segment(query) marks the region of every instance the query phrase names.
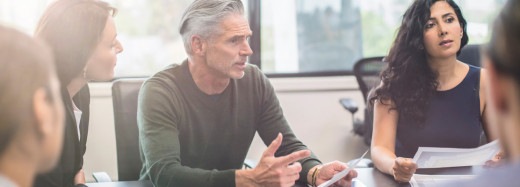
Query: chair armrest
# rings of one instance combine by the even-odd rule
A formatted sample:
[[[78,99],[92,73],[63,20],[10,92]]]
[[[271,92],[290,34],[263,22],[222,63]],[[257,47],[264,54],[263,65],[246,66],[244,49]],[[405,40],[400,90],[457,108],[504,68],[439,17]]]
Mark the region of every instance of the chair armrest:
[[[351,98],[342,98],[339,100],[341,105],[347,110],[353,114],[356,112],[357,112],[358,108],[358,104]]]

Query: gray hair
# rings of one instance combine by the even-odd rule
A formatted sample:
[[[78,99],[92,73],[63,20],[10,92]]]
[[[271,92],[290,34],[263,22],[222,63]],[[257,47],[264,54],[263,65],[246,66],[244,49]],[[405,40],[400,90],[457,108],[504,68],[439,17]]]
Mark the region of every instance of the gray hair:
[[[221,20],[225,17],[232,14],[237,14],[244,15],[244,8],[241,0],[195,0],[187,9],[184,13],[180,22],[179,31],[184,41],[185,49],[188,54],[191,54],[191,37],[194,35],[198,35],[204,38],[207,38],[211,36],[211,34],[218,30],[218,25]]]

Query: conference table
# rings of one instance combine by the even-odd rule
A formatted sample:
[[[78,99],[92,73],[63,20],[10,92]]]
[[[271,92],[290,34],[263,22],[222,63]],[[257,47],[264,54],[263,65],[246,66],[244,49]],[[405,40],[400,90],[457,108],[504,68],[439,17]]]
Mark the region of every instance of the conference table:
[[[357,181],[353,183],[353,187],[409,187],[412,186],[408,183],[398,183],[394,181],[393,177],[382,173],[374,168],[357,168],[355,169],[358,173]],[[475,174],[482,171],[483,169],[482,167],[478,167],[462,167],[452,168],[430,169],[418,169],[416,173],[419,174],[441,175],[468,174]],[[87,183],[87,186],[92,187],[153,187],[153,184],[149,181],[121,181],[117,182],[93,183]],[[297,184],[293,187],[307,187],[307,185],[303,184]]]
[[[109,182],[91,183],[90,183],[85,184],[89,187],[154,187],[152,183],[149,181],[119,181],[117,182]]]
[[[353,181],[352,187],[406,187],[410,186],[409,183],[402,183],[402,184],[395,182],[391,176],[382,173],[376,169],[374,168],[355,168],[356,172],[357,170],[358,176],[354,182]],[[297,184],[293,187],[307,187],[307,185],[303,184]]]
[[[410,183],[399,183],[394,180],[392,176],[385,174],[374,168],[356,168],[358,175],[356,179],[353,183],[352,187],[411,187]],[[448,168],[426,169],[418,169],[415,174],[434,175],[461,175],[476,174],[485,170],[480,166],[468,167],[458,167]],[[307,187],[307,185],[303,184],[297,184],[293,187]]]

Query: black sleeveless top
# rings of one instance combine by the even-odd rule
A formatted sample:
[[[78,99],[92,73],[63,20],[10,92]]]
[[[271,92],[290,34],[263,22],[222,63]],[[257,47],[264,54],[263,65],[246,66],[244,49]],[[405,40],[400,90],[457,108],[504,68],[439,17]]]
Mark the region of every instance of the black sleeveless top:
[[[479,94],[480,74],[480,68],[470,65],[469,70],[463,81],[453,88],[445,91],[436,91],[434,95],[431,99],[430,105],[426,113],[426,121],[422,124],[413,124],[399,120],[397,125],[395,155],[399,157],[413,158],[419,147],[440,147],[463,148],[472,148],[480,146],[480,136],[483,131],[480,112],[480,98]]]

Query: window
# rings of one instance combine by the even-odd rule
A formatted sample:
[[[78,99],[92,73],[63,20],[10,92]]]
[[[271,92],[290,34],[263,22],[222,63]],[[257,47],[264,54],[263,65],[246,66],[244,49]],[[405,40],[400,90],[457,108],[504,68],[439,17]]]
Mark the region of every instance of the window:
[[[262,69],[267,73],[285,73],[308,72],[342,70],[350,69],[355,61],[362,57],[361,18],[360,5],[350,1],[332,0],[324,0],[320,1],[310,0],[286,1],[262,0],[261,49]]]
[[[120,10],[115,18],[118,31],[118,37],[122,44],[125,51],[118,56],[118,63],[115,70],[115,77],[128,77],[149,76],[160,70],[170,64],[175,63],[180,63],[188,57],[185,52],[182,39],[178,31],[178,27],[182,14],[193,0],[163,0],[159,1],[141,0],[135,0],[131,1],[125,0],[105,0]]]
[[[255,53],[249,61],[259,65],[266,74],[273,75],[288,74],[289,76],[316,75],[338,75],[350,72],[355,61],[363,57],[382,56],[387,53],[400,23],[402,15],[413,0],[281,0],[243,0],[250,19],[254,35],[250,40]],[[149,76],[171,63],[180,63],[187,57],[178,30],[178,25],[183,12],[193,0],[162,0],[158,1],[140,0],[105,0],[120,10],[115,18],[118,31],[118,37],[126,50],[119,55],[115,73],[116,77],[130,77]],[[506,0],[480,0],[476,3],[471,0],[456,0],[468,22],[468,33],[470,37],[470,43],[484,43],[490,38],[490,24]],[[31,35],[44,9],[54,0],[26,0],[20,1],[0,0],[0,23],[17,28]]]
[[[11,27],[15,28],[28,34],[32,35],[38,21],[45,8],[53,0],[26,0],[22,1],[4,0],[0,0],[0,24]]]
[[[412,0],[300,0],[285,1],[261,0],[261,23],[260,29],[261,35],[260,41],[261,45],[261,66],[264,72],[272,75],[281,74],[287,74],[297,76],[308,74],[313,75],[340,74],[351,71],[354,63],[361,58],[386,55],[392,43],[404,12],[412,2]],[[490,33],[490,24],[504,3],[504,0],[481,0],[477,3],[470,0],[456,0],[468,22],[468,34],[470,38],[470,43],[483,43],[488,40]],[[260,0],[251,0],[252,4]]]
[[[162,0],[158,1],[142,0],[104,0],[119,10],[115,18],[118,33],[118,37],[124,48],[124,52],[119,54],[115,72],[115,77],[136,77],[149,76],[160,70],[170,64],[175,63],[180,63],[188,57],[185,52],[182,40],[178,31],[178,26],[182,15],[185,10],[193,0]],[[33,32],[40,17],[47,6],[55,0],[26,0],[22,1],[4,0],[0,0],[0,23],[9,26],[14,27],[31,35]],[[244,5],[247,13],[247,1],[244,1]]]

